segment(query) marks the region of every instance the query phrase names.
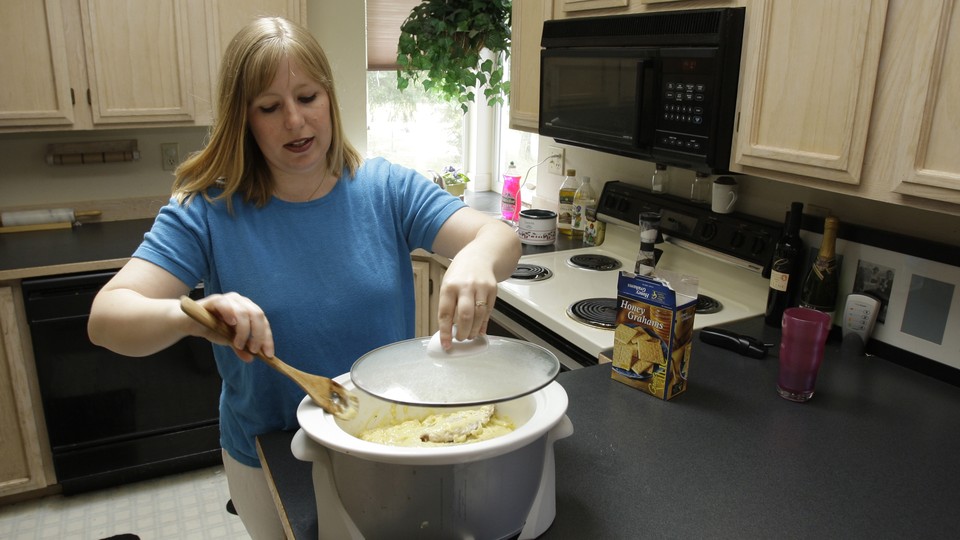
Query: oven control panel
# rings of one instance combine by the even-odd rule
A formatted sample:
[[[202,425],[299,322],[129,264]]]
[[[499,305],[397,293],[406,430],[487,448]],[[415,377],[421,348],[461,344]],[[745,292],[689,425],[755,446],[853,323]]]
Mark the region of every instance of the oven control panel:
[[[775,243],[782,233],[782,225],[771,221],[740,213],[718,214],[711,211],[709,207],[669,195],[657,194],[638,186],[619,181],[612,181],[605,184],[598,205],[598,213],[603,220],[639,229],[639,216],[641,212],[654,211],[661,213],[660,233],[702,246],[748,262],[752,265],[761,268],[768,264],[772,256]]]

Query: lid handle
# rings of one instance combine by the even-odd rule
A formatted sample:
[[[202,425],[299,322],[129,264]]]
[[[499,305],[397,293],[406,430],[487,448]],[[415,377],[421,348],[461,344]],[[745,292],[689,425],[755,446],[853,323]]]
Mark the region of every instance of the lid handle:
[[[445,351],[441,345],[439,331],[432,336],[427,348],[428,355],[435,358],[445,358],[477,355],[485,351],[488,347],[488,342],[486,336],[482,334],[473,339],[461,340],[453,339],[451,347]]]

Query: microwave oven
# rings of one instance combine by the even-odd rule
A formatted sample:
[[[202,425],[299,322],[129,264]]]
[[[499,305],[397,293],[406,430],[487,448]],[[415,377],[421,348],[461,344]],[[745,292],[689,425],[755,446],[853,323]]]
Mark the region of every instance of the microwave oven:
[[[539,123],[539,135],[554,138],[557,142],[709,173],[728,172],[734,126],[745,8],[741,7],[661,12],[545,21],[542,34]]]

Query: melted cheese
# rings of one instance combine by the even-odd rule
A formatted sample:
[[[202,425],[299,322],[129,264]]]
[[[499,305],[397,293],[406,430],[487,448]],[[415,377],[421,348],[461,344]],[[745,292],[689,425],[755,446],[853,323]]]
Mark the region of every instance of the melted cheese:
[[[491,439],[513,431],[515,427],[508,419],[498,416],[493,405],[488,405],[479,408],[431,415],[421,419],[408,420],[397,424],[375,428],[362,432],[358,437],[364,440],[386,445],[415,447],[422,446],[439,446],[468,443]]]

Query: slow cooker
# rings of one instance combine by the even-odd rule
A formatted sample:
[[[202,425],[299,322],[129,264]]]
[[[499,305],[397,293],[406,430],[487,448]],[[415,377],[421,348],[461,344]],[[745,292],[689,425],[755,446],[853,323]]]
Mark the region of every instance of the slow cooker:
[[[356,387],[346,373],[334,379],[359,398],[359,414],[351,420],[340,420],[318,407],[308,396],[301,402],[297,413],[301,428],[293,439],[292,450],[297,459],[313,462],[312,471],[321,539],[424,538],[472,538],[495,539],[537,537],[549,528],[556,514],[553,442],[573,434],[573,427],[566,413],[568,399],[565,390],[555,381],[532,393],[496,404],[499,414],[512,420],[516,430],[494,439],[458,445],[414,448],[387,446],[362,440],[355,436],[367,429],[440,412],[451,412],[458,408],[403,405],[377,398]]]

